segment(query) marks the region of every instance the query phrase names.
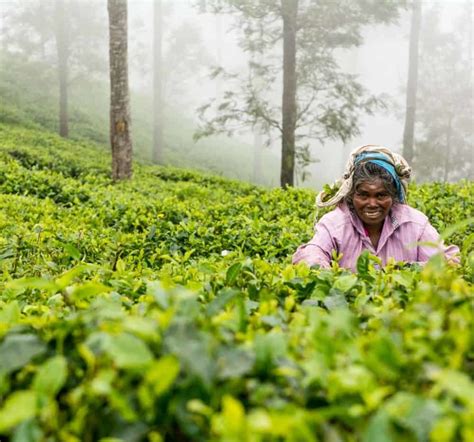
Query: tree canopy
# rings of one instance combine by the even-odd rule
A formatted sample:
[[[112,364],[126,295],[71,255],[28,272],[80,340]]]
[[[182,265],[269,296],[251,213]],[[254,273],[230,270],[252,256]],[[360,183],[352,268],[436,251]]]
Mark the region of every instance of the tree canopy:
[[[463,177],[474,178],[473,140],[473,122],[474,100],[472,90],[472,14],[470,1],[464,4],[465,11],[457,16],[456,30],[452,31],[442,30],[438,8],[431,9],[426,15],[421,34],[420,79],[418,98],[417,129],[417,139],[414,162],[417,179],[421,181],[435,180],[440,181],[447,181],[459,179]]]
[[[276,136],[282,138],[283,152],[286,139],[294,139],[292,150],[295,160],[302,166],[310,160],[310,142],[324,143],[326,139],[338,139],[345,141],[359,132],[359,117],[364,113],[372,113],[383,104],[380,98],[372,95],[362,87],[354,74],[342,72],[338,64],[338,56],[341,50],[351,48],[362,44],[362,27],[378,23],[387,23],[397,19],[400,6],[400,1],[389,0],[379,1],[340,1],[282,0],[216,0],[207,2],[207,7],[216,13],[234,14],[236,28],[240,30],[240,47],[249,54],[249,71],[244,74],[224,71],[220,66],[213,71],[213,77],[224,76],[227,87],[220,96],[200,107],[199,112],[202,124],[196,135],[197,139],[217,133],[231,133],[244,127],[259,125],[271,140]],[[288,11],[294,11],[295,65],[296,86],[292,97],[285,93],[284,78],[285,63],[282,49],[285,41],[284,24]],[[284,128],[285,112],[285,101],[294,98],[296,105],[294,124]],[[290,180],[282,181],[282,185],[293,184],[294,170],[290,169],[287,174]],[[282,168],[287,167],[282,160]]]

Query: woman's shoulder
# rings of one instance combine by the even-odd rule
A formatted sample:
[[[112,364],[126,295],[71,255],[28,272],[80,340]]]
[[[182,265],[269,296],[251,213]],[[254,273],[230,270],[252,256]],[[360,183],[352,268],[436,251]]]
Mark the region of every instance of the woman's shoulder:
[[[392,209],[392,214],[396,219],[400,225],[403,224],[410,223],[422,226],[426,225],[428,221],[428,217],[422,212],[406,204],[395,204]]]
[[[340,227],[351,223],[350,216],[350,211],[345,203],[337,205],[334,209],[329,212],[325,214],[318,220],[316,225],[320,224],[324,225],[329,228],[340,228]]]

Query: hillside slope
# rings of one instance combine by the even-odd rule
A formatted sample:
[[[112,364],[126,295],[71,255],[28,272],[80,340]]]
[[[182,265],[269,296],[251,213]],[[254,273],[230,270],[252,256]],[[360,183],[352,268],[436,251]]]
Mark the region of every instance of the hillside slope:
[[[113,186],[109,177],[110,154],[87,142],[64,140],[52,133],[16,126],[0,125],[0,147],[2,175],[0,189],[3,194],[14,194],[29,197],[39,208],[43,202],[67,214],[87,210],[95,213],[92,218],[71,215],[71,219],[84,219],[85,226],[74,225],[74,230],[93,233],[88,223],[111,229],[116,235],[123,234],[128,248],[133,249],[138,234],[144,242],[153,229],[153,240],[150,246],[155,248],[152,258],[147,255],[145,259],[156,259],[157,254],[184,253],[192,249],[197,256],[218,253],[224,250],[234,250],[245,255],[251,254],[276,259],[287,259],[299,243],[310,236],[314,217],[314,195],[310,190],[293,189],[286,191],[275,189],[270,191],[245,183],[190,171],[135,163],[135,178],[130,182]],[[473,209],[470,199],[473,183],[455,185],[435,184],[411,188],[410,203],[427,214],[435,226],[442,231],[446,228],[472,215]],[[462,238],[467,234],[465,230],[459,234],[455,233],[449,239],[462,246]]]
[[[0,122],[57,131],[58,127],[58,92],[56,73],[49,65],[24,59],[17,54],[11,54],[0,51]],[[171,105],[166,107],[164,126],[164,160],[166,164],[205,171],[247,181],[253,181],[253,146],[239,140],[221,136],[208,138],[195,143],[193,137],[195,126],[191,116],[195,113],[193,109],[177,108]],[[109,87],[106,81],[82,76],[71,81],[69,92],[69,126],[71,138],[92,141],[108,147],[109,137]],[[132,133],[136,156],[143,159],[151,159],[152,133],[152,102],[150,96],[131,91]],[[278,159],[265,149],[262,156],[263,169],[257,183],[270,186],[278,184]]]
[[[3,193],[20,195],[40,210],[55,210],[60,221],[64,220],[64,234],[79,248],[87,248],[88,235],[95,234],[93,226],[102,227],[102,234],[121,238],[126,256],[146,243],[152,254],[146,254],[145,260],[155,265],[162,261],[159,256],[186,252],[192,249],[197,256],[219,253],[223,250],[237,250],[245,254],[254,253],[269,257],[287,257],[296,246],[300,232],[309,230],[313,202],[309,192],[299,191],[284,192],[277,189],[269,191],[244,183],[190,171],[135,164],[135,178],[130,182],[113,186],[109,177],[109,158],[108,154],[83,142],[66,141],[51,133],[2,125],[1,130],[2,179],[0,189]],[[283,196],[291,206],[283,207],[279,204]],[[66,224],[74,219],[84,221],[83,225],[76,223]],[[73,239],[79,232],[83,232],[80,242]],[[103,260],[110,251],[100,250]],[[78,216],[85,211],[91,212],[91,216]],[[206,242],[209,237],[213,238],[212,244]],[[302,215],[300,220],[296,221],[296,214]]]
[[[0,438],[10,440],[113,441],[355,441],[469,441],[473,439],[474,385],[473,321],[474,225],[458,227],[447,238],[463,247],[463,266],[451,267],[436,257],[423,268],[394,264],[377,271],[376,258],[363,254],[359,260],[357,275],[335,266],[329,270],[290,265],[290,257],[297,245],[311,237],[314,193],[301,189],[270,190],[212,175],[135,163],[134,180],[113,185],[109,173],[110,156],[103,150],[83,141],[69,141],[39,129],[0,124],[0,383]],[[410,202],[424,211],[441,231],[472,215],[473,183],[411,187]]]

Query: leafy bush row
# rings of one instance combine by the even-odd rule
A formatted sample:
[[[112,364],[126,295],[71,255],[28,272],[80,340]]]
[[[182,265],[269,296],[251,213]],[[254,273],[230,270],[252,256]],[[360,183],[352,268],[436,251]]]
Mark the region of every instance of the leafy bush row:
[[[358,276],[338,270],[322,271],[279,266],[257,259],[229,264],[208,263],[208,267],[181,269],[178,275],[162,275],[161,282],[138,276],[121,262],[115,272],[96,266],[77,267],[54,279],[21,279],[5,284],[2,299],[1,389],[4,399],[0,414],[0,432],[18,437],[27,434],[37,434],[40,440],[98,440],[109,436],[125,440],[281,440],[327,440],[330,436],[351,441],[354,434],[361,440],[439,441],[470,440],[474,430],[472,423],[474,385],[468,376],[473,374],[472,332],[473,311],[472,287],[441,262],[433,262],[422,271],[390,268],[383,272],[375,270],[368,256],[361,256]]]
[[[294,249],[311,235],[314,193],[307,190],[269,190],[196,173],[137,164],[132,182],[111,185],[106,154],[84,144],[68,142],[39,131],[0,126],[0,265],[3,277],[0,282],[0,438],[25,441],[134,441],[189,440],[262,441],[279,440],[310,441],[469,441],[474,439],[474,373],[472,224],[456,228],[448,238],[463,247],[463,266],[452,269],[436,256],[424,269],[393,263],[380,271],[376,257],[361,255],[356,275],[339,268],[337,262],[330,271],[290,265],[289,258]],[[473,215],[471,182],[452,185],[411,186],[410,203],[424,211],[441,231]]]

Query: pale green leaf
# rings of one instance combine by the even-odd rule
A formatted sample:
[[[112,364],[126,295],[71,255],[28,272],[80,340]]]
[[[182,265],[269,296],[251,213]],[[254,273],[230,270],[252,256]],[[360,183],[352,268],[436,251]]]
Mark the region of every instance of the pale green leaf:
[[[41,365],[35,376],[33,383],[33,388],[40,393],[50,396],[55,396],[63,386],[67,378],[67,364],[66,359],[62,356],[55,356]]]
[[[8,373],[23,367],[31,361],[35,357],[44,353],[46,349],[46,345],[36,336],[31,334],[12,334],[7,336],[0,346],[0,371]]]
[[[109,335],[104,341],[104,349],[116,365],[120,368],[138,368],[146,366],[151,363],[153,356],[146,344],[135,336],[125,333],[113,336]]]
[[[37,396],[36,392],[28,390],[21,390],[15,392],[7,398],[3,406],[0,410],[0,433],[5,433],[20,423],[35,416],[37,407]]]

